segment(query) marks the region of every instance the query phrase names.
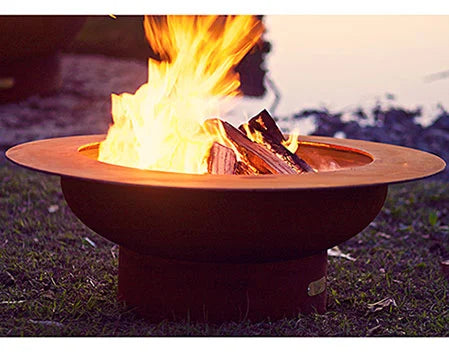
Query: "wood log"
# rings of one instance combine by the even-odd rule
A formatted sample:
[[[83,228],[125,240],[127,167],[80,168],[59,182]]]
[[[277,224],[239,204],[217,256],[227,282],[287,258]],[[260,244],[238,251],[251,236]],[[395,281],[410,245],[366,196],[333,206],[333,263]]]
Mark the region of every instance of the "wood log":
[[[253,142],[239,130],[228,123],[217,119],[210,119],[204,122],[205,125],[211,125],[215,127],[221,123],[228,139],[238,150],[243,160],[243,162],[253,167],[262,174],[297,174],[297,170],[270,150],[266,149],[263,145]]]
[[[256,175],[260,174],[258,170],[246,162],[242,161],[237,161],[235,172],[235,174],[240,175]]]
[[[248,126],[252,132],[259,131],[265,139],[271,140],[275,143],[280,144],[286,140],[284,136],[274,120],[271,116],[268,111],[264,109],[264,110],[252,118],[247,122]],[[242,130],[242,126],[240,126],[241,131]]]
[[[265,110],[264,110],[247,122],[243,124],[238,128],[248,136],[248,130],[250,134],[257,134],[261,139],[261,144],[284,160],[294,169],[300,174],[306,172],[314,172],[311,166],[305,161],[298,156],[287,149],[283,144],[286,140],[276,123],[269,113]]]
[[[236,168],[237,160],[235,152],[231,149],[216,142],[215,141],[210,150],[208,158],[208,173],[213,174],[230,175],[235,174]]]

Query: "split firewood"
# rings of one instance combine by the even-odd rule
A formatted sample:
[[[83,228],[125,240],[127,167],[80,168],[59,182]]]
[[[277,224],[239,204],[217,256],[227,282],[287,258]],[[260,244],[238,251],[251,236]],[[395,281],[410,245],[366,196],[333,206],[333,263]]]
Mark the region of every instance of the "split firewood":
[[[253,167],[249,164],[243,161],[238,161],[236,165],[235,174],[240,175],[256,175],[260,174],[258,170]]]
[[[239,152],[244,163],[251,166],[262,174],[297,174],[297,171],[293,168],[285,161],[271,151],[265,148],[263,145],[253,142],[239,130],[228,123],[217,119],[210,119],[204,122],[205,126],[209,125],[213,128],[221,124],[228,140],[234,145]]]
[[[269,150],[277,155],[291,166],[299,174],[306,172],[312,172],[314,171],[308,163],[287,149],[283,144],[287,141],[274,120],[266,110],[264,110],[247,122],[243,124],[238,128],[249,137],[253,135],[259,136],[260,142],[262,144]]]
[[[215,141],[210,150],[208,158],[208,170],[209,174],[213,174],[230,175],[235,174],[237,160],[235,152],[230,148],[222,145],[216,142]]]
[[[280,144],[286,140],[284,136],[274,120],[265,108],[264,110],[252,118],[247,123],[252,132],[258,131],[262,134],[265,139],[270,140],[275,143]]]

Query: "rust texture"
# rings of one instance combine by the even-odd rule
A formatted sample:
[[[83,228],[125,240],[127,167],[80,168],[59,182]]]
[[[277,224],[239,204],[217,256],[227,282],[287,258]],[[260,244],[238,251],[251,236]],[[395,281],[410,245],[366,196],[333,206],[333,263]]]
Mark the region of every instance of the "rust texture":
[[[139,186],[147,186],[171,188],[187,188],[216,190],[220,189],[231,190],[316,189],[327,189],[397,183],[409,181],[430,176],[442,171],[445,167],[445,162],[440,158],[432,154],[405,147],[365,141],[314,136],[299,137],[301,142],[297,152],[301,157],[308,161],[311,166],[318,169],[321,173],[296,175],[242,176],[194,175],[141,170],[102,163],[96,160],[99,142],[105,139],[105,135],[86,135],[42,140],[18,145],[6,151],[7,158],[21,166],[47,173],[70,177],[94,180],[101,182]],[[340,167],[336,170],[331,166],[336,162]],[[81,146],[87,146],[79,152]]]

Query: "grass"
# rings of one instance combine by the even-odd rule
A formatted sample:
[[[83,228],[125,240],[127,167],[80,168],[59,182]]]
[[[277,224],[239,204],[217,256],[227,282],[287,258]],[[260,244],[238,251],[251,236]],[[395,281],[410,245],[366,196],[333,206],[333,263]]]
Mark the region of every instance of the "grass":
[[[323,315],[316,314],[277,321],[226,323],[217,325],[193,323],[186,321],[150,324],[116,301],[118,253],[118,247],[90,231],[71,213],[62,196],[58,178],[29,171],[4,163],[0,165],[0,307],[0,336],[449,336],[449,284],[440,271],[440,260],[449,258],[449,184],[441,181],[421,182],[392,186],[384,207],[377,219],[364,231],[340,246],[342,252],[350,254],[356,261],[329,256],[328,295],[328,312]],[[381,304],[373,305],[383,299],[390,299]]]

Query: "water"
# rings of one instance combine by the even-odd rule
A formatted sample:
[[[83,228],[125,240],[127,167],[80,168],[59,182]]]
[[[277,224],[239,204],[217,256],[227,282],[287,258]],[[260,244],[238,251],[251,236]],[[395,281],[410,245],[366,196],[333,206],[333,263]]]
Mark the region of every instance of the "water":
[[[267,28],[266,39],[272,43],[272,49],[265,59],[269,75],[280,91],[281,99],[275,111],[276,116],[289,117],[303,109],[325,107],[334,112],[350,112],[361,106],[367,112],[379,101],[385,106],[394,106],[413,109],[422,106],[421,124],[427,125],[440,113],[439,104],[449,107],[449,77],[437,79],[448,75],[449,67],[449,16],[382,16],[366,15],[362,16],[312,15],[277,16],[270,15],[265,17],[265,23]],[[252,116],[263,108],[270,108],[274,98],[273,93],[269,92],[263,99],[246,99],[238,108],[248,116]]]

